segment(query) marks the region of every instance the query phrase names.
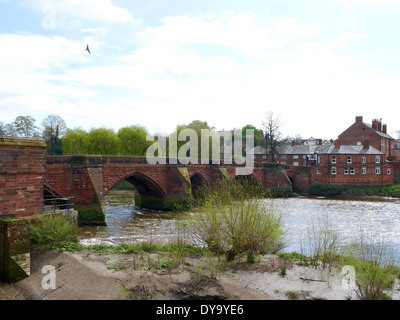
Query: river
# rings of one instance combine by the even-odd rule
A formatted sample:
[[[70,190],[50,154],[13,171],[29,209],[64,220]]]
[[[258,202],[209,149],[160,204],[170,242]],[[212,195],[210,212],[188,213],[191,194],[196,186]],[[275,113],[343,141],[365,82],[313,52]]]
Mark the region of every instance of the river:
[[[356,241],[362,236],[368,239],[374,239],[388,248],[396,259],[400,259],[400,199],[387,198],[371,199],[331,199],[304,197],[265,200],[265,205],[273,207],[281,213],[285,224],[287,246],[281,251],[286,252],[293,251],[307,253],[306,248],[311,226],[318,227],[328,223],[331,229],[338,232],[344,244]],[[106,226],[80,227],[80,241],[84,244],[111,244],[132,243],[144,240],[148,240],[164,242],[175,239],[177,235],[175,218],[173,214],[159,211],[140,209],[134,205],[134,193],[130,190],[112,189],[105,198],[106,220]]]

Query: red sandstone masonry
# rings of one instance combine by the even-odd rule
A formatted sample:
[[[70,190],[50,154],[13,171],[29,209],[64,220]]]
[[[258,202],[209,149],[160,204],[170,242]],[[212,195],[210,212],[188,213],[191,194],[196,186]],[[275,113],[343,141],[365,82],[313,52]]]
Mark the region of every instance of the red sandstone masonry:
[[[71,196],[75,198],[75,203],[91,205],[96,202],[96,194],[102,198],[119,182],[125,179],[133,183],[141,195],[154,196],[164,198],[176,198],[188,196],[185,178],[179,168],[186,168],[190,178],[198,173],[208,184],[221,180],[224,175],[220,166],[210,165],[189,165],[185,166],[179,165],[159,164],[153,165],[148,163],[145,157],[125,156],[84,156],[80,157],[68,156],[48,156],[46,177],[53,191],[60,196]],[[272,168],[255,167],[252,174],[263,187],[291,187],[290,183],[277,165]],[[227,166],[226,171],[231,178],[235,176],[236,166]]]
[[[0,214],[14,214],[18,217],[24,217],[38,214],[42,212],[43,206],[43,177],[45,173],[45,161],[46,145],[43,140],[35,139],[13,138],[7,137],[0,141]]]

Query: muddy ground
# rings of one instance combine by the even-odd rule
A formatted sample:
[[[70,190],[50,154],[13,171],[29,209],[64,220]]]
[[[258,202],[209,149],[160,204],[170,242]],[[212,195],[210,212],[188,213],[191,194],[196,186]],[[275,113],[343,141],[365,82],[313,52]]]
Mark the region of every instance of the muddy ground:
[[[35,252],[31,253],[31,273],[30,277],[12,284],[0,283],[0,299],[5,300],[171,300],[291,300],[335,300],[358,299],[355,291],[343,284],[343,274],[333,271],[329,277],[328,271],[300,265],[274,255],[261,256],[255,263],[240,262],[223,268],[219,267],[221,263],[215,258],[188,258],[174,265],[170,265],[163,254],[108,254],[86,251],[80,251],[75,253],[54,251],[43,253]],[[43,287],[42,282],[49,273],[43,271],[44,266],[54,266],[55,278],[55,289]],[[389,293],[394,300],[400,300],[400,290],[396,289]],[[49,287],[50,279],[47,283]]]

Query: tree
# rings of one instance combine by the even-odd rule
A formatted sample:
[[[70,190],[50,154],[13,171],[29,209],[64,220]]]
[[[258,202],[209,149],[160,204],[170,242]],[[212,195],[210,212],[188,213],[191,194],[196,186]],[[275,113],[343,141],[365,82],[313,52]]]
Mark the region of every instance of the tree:
[[[146,129],[142,126],[136,125],[137,126],[132,126],[121,128],[118,132],[118,137],[120,141],[120,148],[121,154],[126,155],[139,155],[141,156],[146,155],[146,151],[152,142],[146,141],[147,133]]]
[[[275,163],[275,155],[277,152],[278,147],[282,144],[282,135],[280,131],[281,123],[278,116],[274,116],[273,112],[269,111],[266,114],[266,118],[262,120],[262,125],[264,129],[265,139],[267,148],[271,157],[271,161]]]
[[[66,154],[88,154],[88,149],[87,145],[88,141],[88,133],[84,130],[80,128],[76,128],[74,129],[67,129],[66,133],[62,139],[63,153]]]
[[[3,136],[7,135],[6,130],[6,128],[4,124],[2,124],[4,123],[0,121],[0,135]]]
[[[220,151],[218,149],[218,153],[214,158],[212,150],[214,145],[213,144],[213,137],[217,142],[219,135],[213,130],[214,128],[208,125],[206,121],[195,120],[186,125],[178,125],[174,133],[170,135],[170,144],[171,142],[171,137],[175,137],[177,140],[177,150],[179,151],[185,145],[190,148],[188,150],[187,156],[195,158],[201,158],[202,144],[202,130],[206,130],[209,134],[208,143],[209,141],[208,156],[208,160],[212,159],[219,160],[220,155]],[[197,140],[197,148],[198,154],[189,154],[192,149],[188,143],[193,142],[190,137],[186,137],[186,141],[180,141],[179,136],[183,129],[189,129],[194,130]]]
[[[115,133],[113,129],[101,128],[94,128],[90,130],[90,131],[87,137],[87,142],[88,154],[97,154],[114,155],[118,154],[119,149],[120,149],[118,136]]]
[[[263,132],[260,130],[256,129],[256,127],[252,125],[248,124],[241,129],[242,133],[242,141],[246,141],[246,131],[247,129],[254,130],[253,132],[254,146],[256,146],[260,144],[263,138]]]
[[[65,135],[67,131],[67,127],[65,121],[61,117],[57,115],[51,114],[45,118],[42,122],[42,126],[43,130],[42,135],[43,139],[47,142],[47,150],[57,154],[62,154],[62,139]]]
[[[35,124],[35,119],[30,116],[19,116],[7,127],[8,133],[9,134],[14,136],[25,137],[39,137],[39,133],[38,128]]]

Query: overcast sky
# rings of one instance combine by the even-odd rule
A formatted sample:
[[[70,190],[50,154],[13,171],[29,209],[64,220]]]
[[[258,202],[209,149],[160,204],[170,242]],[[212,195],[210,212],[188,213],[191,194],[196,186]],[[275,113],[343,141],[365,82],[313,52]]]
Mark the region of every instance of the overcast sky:
[[[186,124],[193,120],[206,121],[218,130],[240,128],[247,124],[259,127],[268,110],[281,118],[283,135],[334,139],[355,121],[355,116],[362,116],[368,124],[375,118],[382,118],[392,136],[397,137],[395,131],[400,129],[400,0],[140,0],[0,0],[0,121],[7,124],[21,115],[34,117],[38,125],[48,114],[57,114],[65,120],[69,128],[81,127],[86,130],[96,126],[117,129],[130,125],[140,124],[153,133],[171,133],[178,124]],[[85,51],[86,43],[90,46],[91,54]]]

